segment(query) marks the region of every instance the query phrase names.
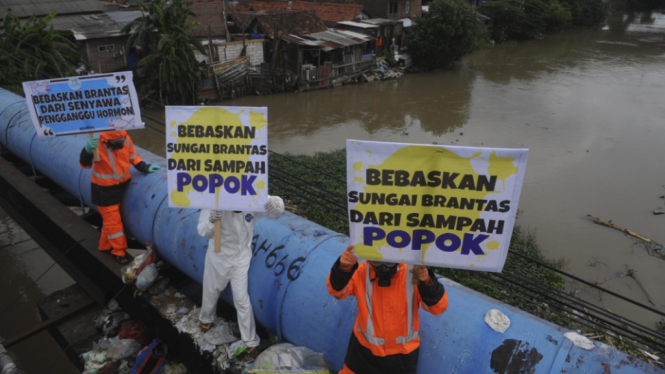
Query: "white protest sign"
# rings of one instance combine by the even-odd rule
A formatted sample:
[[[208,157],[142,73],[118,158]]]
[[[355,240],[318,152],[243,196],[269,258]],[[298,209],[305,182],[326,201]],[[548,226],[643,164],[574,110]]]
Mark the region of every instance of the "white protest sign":
[[[383,261],[497,272],[501,271],[508,251],[526,166],[528,149],[501,149],[374,142],[347,140],[347,181],[351,244],[355,245],[355,253],[364,258]]]
[[[140,109],[131,71],[114,73],[63,78],[46,80],[23,82],[23,87],[31,118],[39,137],[44,137],[117,130],[129,130],[145,128],[141,118]]]
[[[268,190],[267,107],[166,106],[166,140],[167,174],[170,207],[196,208],[218,210],[253,211],[264,211]]]

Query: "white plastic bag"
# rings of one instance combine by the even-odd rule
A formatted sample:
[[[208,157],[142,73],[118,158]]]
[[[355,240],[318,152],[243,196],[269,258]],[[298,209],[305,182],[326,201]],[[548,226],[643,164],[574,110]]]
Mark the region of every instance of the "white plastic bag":
[[[107,352],[109,360],[121,360],[129,357],[137,353],[141,348],[141,344],[133,339],[120,339],[120,340],[113,342]]]
[[[154,263],[151,263],[144,268],[141,272],[136,279],[136,287],[142,291],[146,291],[156,280],[158,275],[158,271]]]
[[[275,374],[293,374],[297,373],[318,374],[330,374],[323,355],[312,350],[306,347],[295,346],[289,343],[281,343],[268,348],[256,358],[252,367],[246,370],[248,373]]]

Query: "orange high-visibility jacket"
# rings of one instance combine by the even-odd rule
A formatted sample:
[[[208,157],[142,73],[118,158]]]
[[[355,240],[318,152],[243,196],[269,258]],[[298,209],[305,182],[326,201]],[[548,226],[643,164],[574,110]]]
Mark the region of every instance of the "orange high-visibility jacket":
[[[361,344],[371,350],[374,355],[382,357],[395,354],[408,354],[420,346],[418,306],[435,315],[439,315],[447,309],[448,302],[447,295],[444,290],[443,296],[433,305],[428,306],[423,302],[417,285],[412,284],[412,274],[408,271],[409,267],[405,264],[399,264],[389,287],[379,287],[378,278],[373,267],[366,262],[361,262],[348,283],[344,288],[338,291],[334,289],[331,283],[332,272],[328,278],[327,284],[329,293],[339,299],[344,299],[352,294],[358,301],[358,315],[354,325],[354,334]]]
[[[86,168],[92,168],[91,185],[91,197],[92,203],[98,206],[109,206],[121,203],[124,192],[131,179],[130,164],[143,173],[147,173],[149,169],[149,165],[142,161],[141,157],[137,154],[132,141],[125,130],[118,131],[104,132],[100,134],[98,150],[100,160],[93,163],[93,154],[89,154],[85,149],[82,149],[79,161],[81,167]],[[111,140],[124,138],[123,148],[113,150],[105,143]]]
[[[142,161],[141,157],[137,154],[132,141],[125,130],[119,130],[119,131],[101,132],[99,139],[98,151],[100,160],[93,163],[91,182],[100,186],[108,186],[117,185],[131,179],[130,164],[135,166]],[[125,137],[125,143],[123,149],[112,150],[106,146],[106,141]],[[81,164],[82,167],[89,168],[90,166]]]

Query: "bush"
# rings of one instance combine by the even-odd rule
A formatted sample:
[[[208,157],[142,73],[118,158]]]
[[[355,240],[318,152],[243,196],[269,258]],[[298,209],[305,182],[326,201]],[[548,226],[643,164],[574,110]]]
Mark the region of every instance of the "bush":
[[[414,61],[418,66],[428,69],[446,67],[457,61],[474,50],[478,37],[481,32],[480,24],[474,10],[464,3],[451,0],[434,0],[430,5],[429,11],[417,18],[410,32],[407,36],[407,46]]]
[[[482,12],[492,19],[491,38],[499,43],[508,40],[517,40],[530,39],[545,33],[562,31],[572,25],[579,26],[586,26],[598,24],[603,21],[606,15],[606,7],[602,0],[496,0],[486,3],[482,8]]]

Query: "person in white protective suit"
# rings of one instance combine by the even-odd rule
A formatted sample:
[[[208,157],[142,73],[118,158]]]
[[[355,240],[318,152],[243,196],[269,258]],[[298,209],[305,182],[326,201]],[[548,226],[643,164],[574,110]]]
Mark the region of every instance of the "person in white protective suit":
[[[199,318],[202,330],[206,331],[211,328],[216,316],[216,308],[220,293],[231,283],[234,305],[236,309],[241,338],[247,347],[247,357],[255,357],[258,353],[258,347],[260,340],[256,333],[254,316],[248,293],[248,272],[252,256],[251,243],[256,220],[265,217],[276,218],[284,212],[284,204],[282,198],[275,196],[269,196],[265,206],[265,212],[245,212],[210,210],[202,210],[200,214],[197,228],[199,235],[210,239],[205,260],[202,302]],[[216,220],[221,220],[221,251],[216,254],[214,250],[214,224]]]

